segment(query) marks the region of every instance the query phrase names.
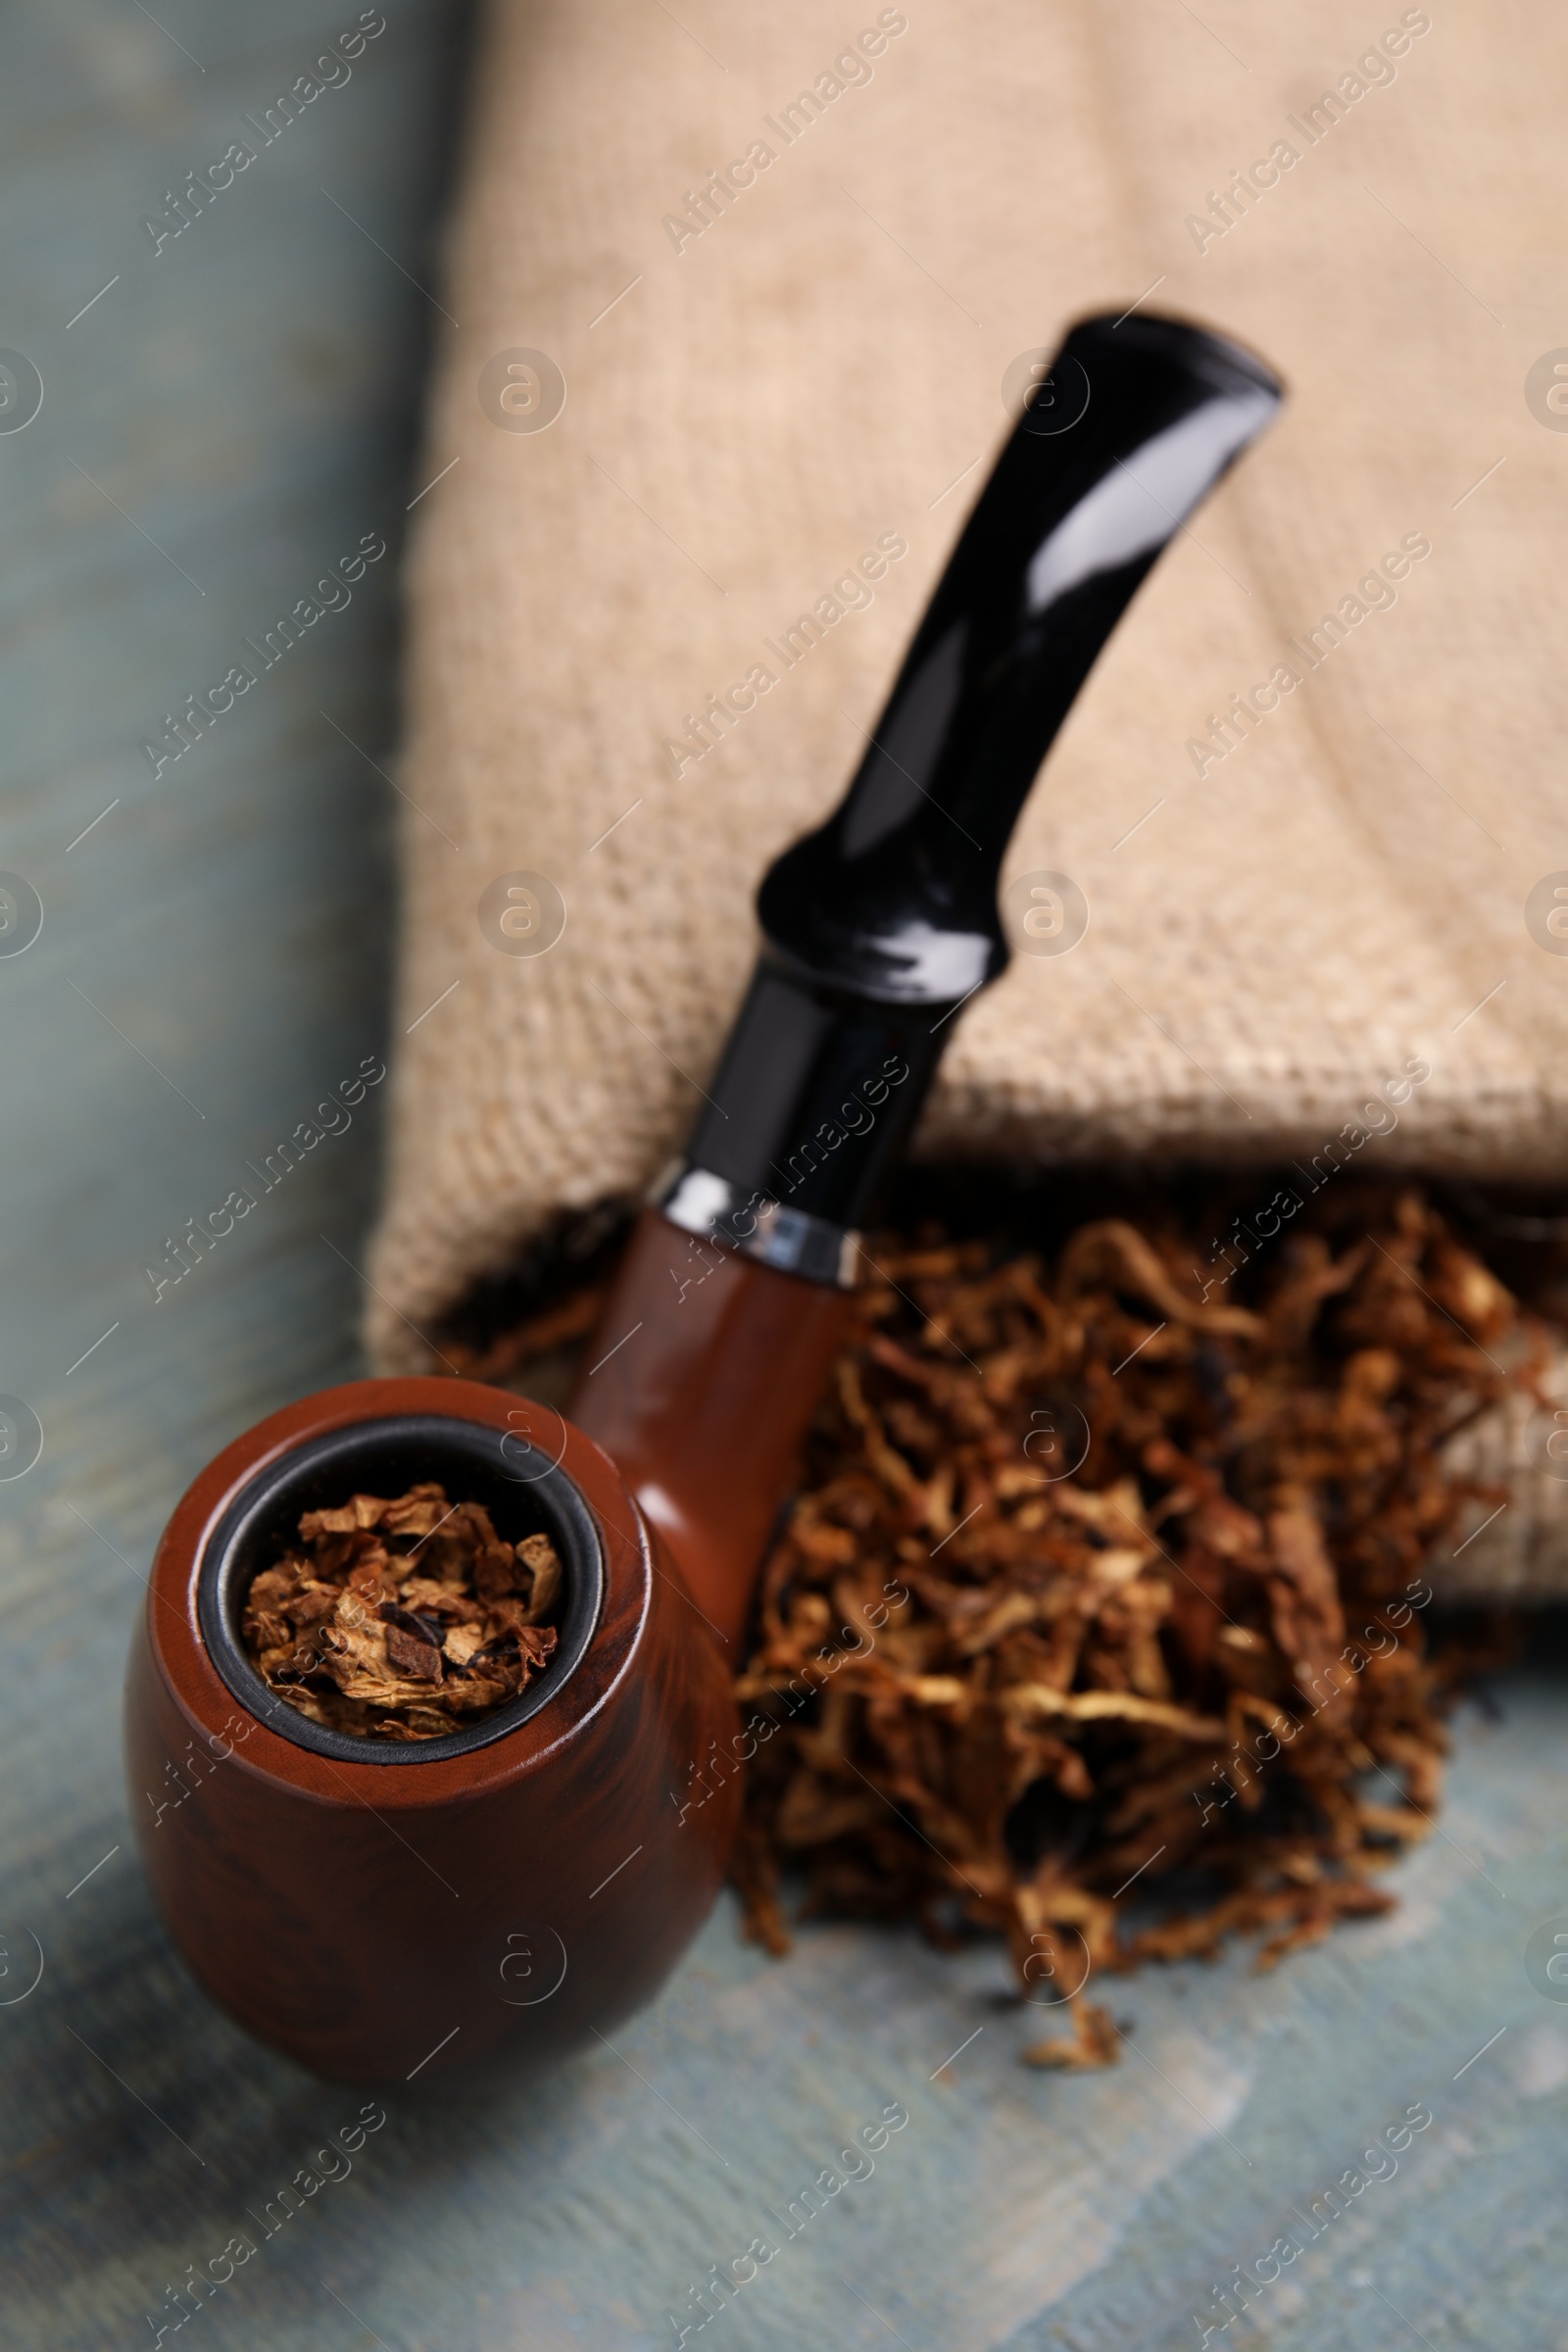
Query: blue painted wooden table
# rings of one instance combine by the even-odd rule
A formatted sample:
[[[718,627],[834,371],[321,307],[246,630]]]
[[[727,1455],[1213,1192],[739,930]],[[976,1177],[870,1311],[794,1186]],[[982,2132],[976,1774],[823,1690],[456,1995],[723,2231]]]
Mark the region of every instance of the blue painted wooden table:
[[[171,1952],[133,1859],[118,1754],[121,1664],[159,1525],[189,1476],[230,1435],[290,1396],[355,1371],[362,1251],[376,1180],[375,1095],[176,1285],[156,1290],[187,1219],[208,1216],[335,1083],[386,1050],[388,758],[395,732],[395,565],[416,474],[418,384],[444,319],[431,298],[465,22],[427,0],[401,0],[292,120],[267,110],[357,18],[287,0],[248,13],[206,0],[19,0],[5,25],[1,346],[0,437],[5,757],[0,963],[3,1227],[0,1479],[0,2026],[4,2344],[25,2352],[210,2341],[217,2352],[474,2352],[669,2344],[1166,2347],[1201,2342],[1537,2351],[1561,2337],[1568,2009],[1525,1973],[1530,1931],[1568,1909],[1568,1674],[1550,1652],[1505,1681],[1498,1720],[1466,1711],[1443,1828],[1395,1874],[1403,1907],[1259,1979],[1245,1956],[1102,1986],[1132,2044],[1113,2072],[1059,2080],[1015,2063],[1046,2021],[1010,2005],[999,1953],[937,1957],[910,1936],[816,1926],[782,1965],[742,1944],[723,1906],[662,2000],[609,2048],[523,2100],[441,2112],[398,2104],[345,2155],[321,2153],[361,2105],[261,2051],[205,2004]],[[388,548],[284,655],[246,654],[336,560],[376,539]],[[1215,2293],[1240,2266],[1257,2282],[1230,2327]],[[300,2174],[318,2185],[287,2222],[276,2192]],[[731,2301],[698,2291],[716,2266],[748,2280]],[[194,2310],[181,2281],[234,2272]],[[213,716],[235,663],[255,680]],[[905,2118],[852,2167],[840,2151]]]

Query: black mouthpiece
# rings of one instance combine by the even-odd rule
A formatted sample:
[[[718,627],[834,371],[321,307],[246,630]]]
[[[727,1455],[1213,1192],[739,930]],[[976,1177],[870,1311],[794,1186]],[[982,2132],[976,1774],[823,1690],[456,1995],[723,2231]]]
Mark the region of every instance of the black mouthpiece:
[[[757,902],[765,947],[682,1168],[662,1196],[674,1222],[816,1280],[849,1280],[855,1229],[919,1108],[960,1004],[1003,971],[1009,956],[997,909],[997,878],[1013,825],[1042,761],[1105,641],[1162,549],[1278,409],[1283,387],[1251,354],[1204,330],[1170,319],[1087,319],[1073,328],[1004,448],[921,622],[849,791],[827,822],[780,857],[763,880]]]

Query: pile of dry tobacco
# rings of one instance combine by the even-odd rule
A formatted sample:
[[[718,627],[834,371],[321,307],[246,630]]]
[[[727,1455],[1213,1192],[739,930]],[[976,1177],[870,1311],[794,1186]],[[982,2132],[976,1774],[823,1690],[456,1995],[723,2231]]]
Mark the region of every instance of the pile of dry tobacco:
[[[1023,1984],[1037,1995],[1146,1960],[1211,1954],[1229,1932],[1265,1931],[1264,1965],[1351,1916],[1392,1907],[1371,1876],[1430,1831],[1441,1785],[1443,1670],[1426,1655],[1422,1568],[1470,1494],[1439,1461],[1443,1442],[1504,1390],[1494,1348],[1518,1315],[1512,1298],[1413,1189],[1350,1214],[1348,1232],[1291,1230],[1252,1270],[1248,1298],[1205,1301],[1183,1238],[1111,1219],[1079,1227],[1055,1263],[986,1242],[884,1240],[810,1446],[804,1486],[766,1569],[755,1652],[737,1686],[743,1708],[777,1724],[756,1746],[738,1872],[755,1935],[782,1949],[781,1870],[805,1866],[810,1909],[883,1918],[918,1916],[940,1939],[966,1923],[1004,1933]],[[1109,2020],[1080,2001],[1075,2029],[1027,2053],[1040,2064],[1095,2065],[1116,2055]],[[1180,1896],[1155,1923],[1121,1936],[1117,1910],[1172,1879]]]
[[[558,1633],[547,1620],[560,1595],[562,1565],[547,1536],[532,1534],[514,1546],[498,1539],[487,1510],[475,1501],[450,1504],[441,1485],[423,1482],[392,1501],[358,1493],[343,1507],[307,1512],[299,1522],[299,1542],[254,1580],[247,1596],[241,1631],[251,1659],[277,1696],[318,1725],[403,1742],[447,1735],[516,1697],[556,1650]]]

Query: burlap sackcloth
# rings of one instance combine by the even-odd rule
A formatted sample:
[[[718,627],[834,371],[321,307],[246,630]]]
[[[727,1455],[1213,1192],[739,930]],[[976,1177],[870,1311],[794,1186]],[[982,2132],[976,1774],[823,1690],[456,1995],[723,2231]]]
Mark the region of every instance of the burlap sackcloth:
[[[1357,0],[1212,0],[1202,16],[1120,0],[804,0],[777,12],[718,0],[495,0],[481,34],[466,166],[441,299],[448,314],[411,554],[402,912],[388,1204],[373,1250],[369,1347],[381,1369],[426,1364],[430,1328],[558,1216],[639,1192],[683,1140],[752,961],[760,871],[838,798],[942,564],[1010,420],[1006,398],[1076,316],[1144,302],[1250,342],[1289,381],[1286,413],[1156,567],[1085,691],[1023,815],[1005,871],[1065,870],[1088,896],[1089,932],[1069,956],[1025,956],[962,1015],[918,1139],[925,1154],[1307,1160],[1411,1059],[1431,1068],[1361,1164],[1547,1177],[1568,1161],[1568,965],[1530,892],[1568,861],[1561,748],[1568,699],[1560,513],[1568,451],[1552,352],[1568,335],[1555,226],[1568,213],[1561,114],[1568,20],[1539,0],[1511,13]],[[556,885],[566,921],[548,954],[502,953],[476,910],[487,884],[524,870]],[[1212,723],[1273,673],[1278,705],[1262,716]],[[878,548],[891,559],[873,587],[834,586]]]

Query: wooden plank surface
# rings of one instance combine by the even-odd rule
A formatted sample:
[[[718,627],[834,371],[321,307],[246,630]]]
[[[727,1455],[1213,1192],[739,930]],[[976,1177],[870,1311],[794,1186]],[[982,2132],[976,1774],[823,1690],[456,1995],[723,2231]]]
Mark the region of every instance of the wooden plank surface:
[[[1117,2070],[1078,2081],[1027,2073],[1015,2053],[1048,2021],[1010,2007],[996,1951],[941,1959],[909,1936],[816,1927],[782,1966],[742,1945],[723,1907],[662,2001],[609,2049],[523,2100],[433,2113],[403,2105],[299,2217],[268,2237],[250,2221],[360,2104],[263,2053],[203,2002],[172,1954],[132,1858],[118,1752],[122,1660],[157,1530],[186,1479],[230,1435],[289,1396],[355,1371],[360,1255],[377,1175],[372,1105],[156,1304],[142,1269],[385,1038],[388,755],[395,731],[394,564],[416,473],[417,384],[442,317],[430,301],[463,19],[427,0],[393,1],[385,33],[220,198],[157,254],[139,222],[355,19],[285,0],[256,12],[204,0],[32,0],[6,19],[0,339],[42,372],[40,415],[0,441],[5,791],[0,858],[43,899],[42,936],[0,967],[4,1204],[0,1385],[42,1422],[42,1459],[0,1489],[0,1910],[4,2344],[30,2352],[208,2340],[224,2352],[473,2352],[672,2344],[699,2317],[687,2289],[760,2238],[775,2251],[702,2340],[759,2347],[1178,2346],[1236,2263],[1252,2264],[1412,2101],[1436,2119],[1223,2336],[1283,2347],[1539,2347],[1560,2338],[1568,2014],[1526,1980],[1525,1937],[1568,1903],[1563,1661],[1546,1654],[1508,1682],[1499,1722],[1467,1712],[1442,1831],[1396,1874],[1404,1908],[1259,1979],[1244,1959],[1119,1982],[1103,1993],[1131,2039]],[[155,779],[141,742],[365,531],[385,534],[389,557],[217,727]],[[791,2200],[892,2102],[909,2117],[861,2178],[792,2233]],[[167,2292],[243,2230],[258,2250],[183,2335]]]

